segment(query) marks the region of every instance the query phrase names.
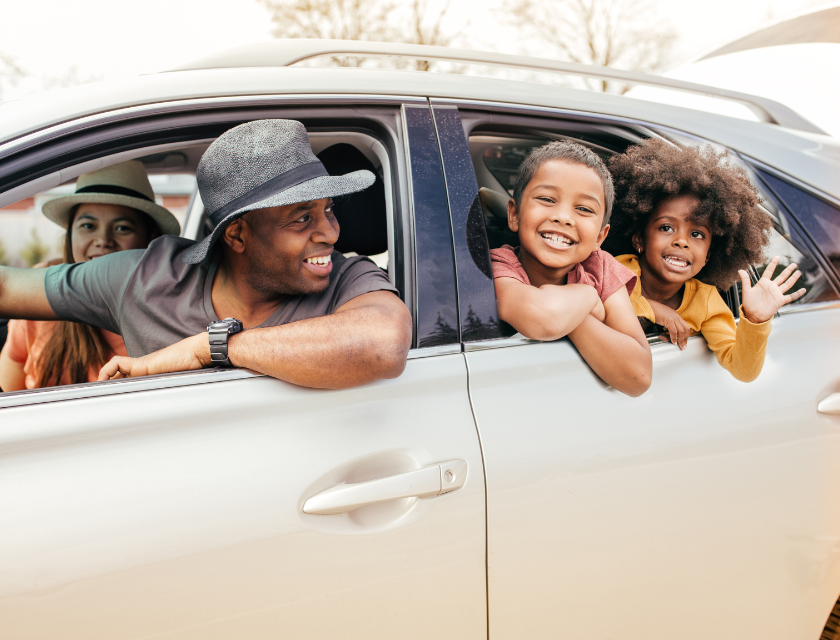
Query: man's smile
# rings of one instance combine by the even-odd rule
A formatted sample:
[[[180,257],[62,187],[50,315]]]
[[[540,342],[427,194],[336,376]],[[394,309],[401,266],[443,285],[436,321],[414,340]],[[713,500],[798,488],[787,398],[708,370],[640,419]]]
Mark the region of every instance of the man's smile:
[[[331,254],[320,256],[314,256],[304,259],[304,265],[312,272],[319,276],[329,275],[332,270],[332,263]]]

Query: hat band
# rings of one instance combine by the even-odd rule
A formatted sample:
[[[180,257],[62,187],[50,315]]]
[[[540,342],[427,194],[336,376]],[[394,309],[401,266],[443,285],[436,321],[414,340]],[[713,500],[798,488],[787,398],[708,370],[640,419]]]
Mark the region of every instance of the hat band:
[[[244,207],[254,204],[314,178],[330,176],[320,161],[315,161],[302,165],[281,174],[260,185],[231,201],[219,209],[208,215],[209,220],[216,226],[229,215]]]
[[[112,185],[92,185],[81,188],[75,191],[75,194],[88,193],[93,192],[127,196],[142,199],[151,202],[155,202],[151,198],[140,192],[124,187]]]

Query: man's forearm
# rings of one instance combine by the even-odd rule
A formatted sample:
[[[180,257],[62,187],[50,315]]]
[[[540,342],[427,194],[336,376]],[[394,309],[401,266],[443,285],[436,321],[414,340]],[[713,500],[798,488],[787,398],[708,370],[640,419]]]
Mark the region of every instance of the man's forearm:
[[[298,385],[321,388],[347,388],[382,378],[398,377],[404,369],[411,340],[411,323],[409,314],[400,301],[398,307],[384,308],[374,305],[355,308],[331,315],[292,323],[280,326],[247,330],[231,337],[229,344],[229,358],[234,365],[251,369]],[[395,319],[395,308],[399,314]]]

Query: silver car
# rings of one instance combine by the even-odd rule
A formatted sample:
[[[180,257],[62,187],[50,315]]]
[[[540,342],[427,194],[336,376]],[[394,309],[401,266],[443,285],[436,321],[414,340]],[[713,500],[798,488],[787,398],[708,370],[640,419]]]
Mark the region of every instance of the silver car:
[[[232,126],[257,118],[295,118],[306,124],[315,153],[346,143],[375,168],[383,184],[378,215],[347,200],[342,235],[375,241],[342,250],[376,254],[413,314],[415,338],[403,376],[339,392],[301,388],[245,370],[209,370],[0,394],[0,636],[10,639],[281,638],[434,638],[809,639],[838,637],[830,615],[840,592],[840,146],[799,115],[771,101],[660,78],[543,60],[398,45],[281,41],[243,48],[175,71],[0,104],[0,207],[43,193],[98,167],[131,158],[142,159],[152,175],[191,174],[207,144]],[[497,203],[507,199],[517,167],[530,148],[550,139],[572,138],[606,157],[646,137],[727,148],[752,176],[775,223],[771,252],[801,265],[808,294],[774,319],[766,363],[757,382],[741,384],[720,367],[701,337],[692,337],[685,352],[652,336],[653,382],[649,392],[634,400],[602,384],[567,339],[543,343],[510,334],[499,322],[487,251],[509,237]],[[611,95],[540,84],[457,75],[291,66],[304,58],[343,54],[391,54],[589,75],[705,93],[749,105],[760,119],[749,121]],[[192,196],[183,227],[186,237],[201,238],[207,229],[199,197]],[[738,287],[725,294],[736,312]]]

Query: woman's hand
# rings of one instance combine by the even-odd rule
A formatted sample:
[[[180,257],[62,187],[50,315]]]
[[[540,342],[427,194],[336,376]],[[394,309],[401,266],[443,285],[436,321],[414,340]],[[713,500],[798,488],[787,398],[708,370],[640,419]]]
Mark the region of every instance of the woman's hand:
[[[674,310],[660,303],[654,301],[648,300],[649,303],[654,312],[656,324],[662,325],[666,329],[668,333],[661,336],[662,339],[677,345],[682,351],[687,347],[687,339],[691,333],[691,329],[682,317]]]
[[[775,256],[770,262],[756,285],[752,286],[748,273],[743,270],[739,270],[742,284],[742,304],[744,316],[752,323],[759,324],[769,321],[782,306],[798,299],[806,292],[804,288],[798,290],[792,294],[785,295],[792,287],[801,275],[800,271],[793,272],[797,266],[794,262],[786,267],[777,278],[771,279],[779,261],[779,257]]]
[[[161,374],[199,369],[210,365],[209,343],[206,332],[185,339],[165,348],[142,357],[136,358],[117,356],[113,357],[101,370],[98,377],[98,381],[104,381],[132,377]]]

